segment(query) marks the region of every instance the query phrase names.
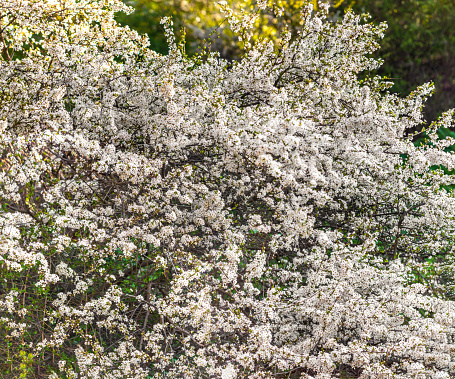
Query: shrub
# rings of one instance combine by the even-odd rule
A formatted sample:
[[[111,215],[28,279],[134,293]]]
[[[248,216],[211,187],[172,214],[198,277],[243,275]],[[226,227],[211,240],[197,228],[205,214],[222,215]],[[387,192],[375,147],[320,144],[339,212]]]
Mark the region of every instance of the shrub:
[[[404,99],[387,91],[391,83],[364,74],[382,63],[369,57],[376,48],[386,26],[366,23],[366,18],[349,13],[337,23],[327,22],[327,7],[302,9],[302,28],[296,35],[284,34],[278,47],[266,39],[250,43],[254,14],[240,17],[221,4],[232,30],[246,42],[241,60],[229,63],[211,52],[188,58],[173,37],[170,20],[162,20],[170,46],[168,56],[149,51],[146,38],[116,24],[113,13],[127,8],[117,0],[8,0],[1,2],[0,139],[0,237],[0,333],[5,344],[0,349],[7,370],[13,357],[22,357],[23,369],[54,378],[267,378],[271,377],[448,378],[453,374],[453,344],[455,313],[452,291],[455,198],[448,189],[454,179],[437,168],[454,169],[454,156],[445,150],[454,140],[438,138],[437,129],[451,127],[453,112],[447,112],[426,131],[428,144],[415,146],[406,131],[422,122],[422,104],[433,88],[427,83]]]

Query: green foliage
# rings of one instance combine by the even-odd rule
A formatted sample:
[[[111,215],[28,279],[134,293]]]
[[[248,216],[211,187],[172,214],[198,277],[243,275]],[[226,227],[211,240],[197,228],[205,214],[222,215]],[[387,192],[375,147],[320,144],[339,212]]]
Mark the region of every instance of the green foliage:
[[[159,1],[147,0],[124,0],[126,4],[134,7],[135,11],[130,15],[121,14],[117,15],[117,20],[123,25],[128,25],[140,33],[149,35],[152,50],[162,53],[167,53],[166,41],[160,23],[161,17],[172,17],[174,28],[177,32],[176,36],[180,37],[185,33],[187,42],[186,47],[189,54],[195,54],[201,45],[205,47],[209,46],[220,52],[222,56],[233,59],[237,58],[240,51],[239,47],[243,42],[229,30],[217,2],[201,0],[192,1],[180,0],[163,0]],[[284,0],[279,3],[284,11],[281,18],[273,17],[274,15],[263,12],[260,17],[256,20],[255,27],[254,39],[258,39],[263,37],[272,38],[278,41],[280,32],[286,28],[292,30],[297,29],[300,23],[300,11],[305,4],[312,3],[317,9],[317,1],[311,0]],[[236,1],[230,0],[226,2],[237,11],[248,13],[256,7],[256,1],[248,0]]]
[[[455,2],[451,0],[414,0],[410,1],[382,0],[355,0],[351,2],[343,0],[338,9],[340,13],[352,8],[356,13],[365,12],[371,14],[373,22],[387,21],[388,27],[380,49],[376,54],[384,59],[384,64],[378,74],[393,78],[395,84],[391,90],[406,95],[411,89],[428,81],[434,81],[436,89],[434,96],[430,98],[425,109],[427,120],[434,119],[441,114],[442,110],[453,107],[455,103],[455,73],[453,68],[455,59],[455,34],[452,26],[455,21]]]
[[[0,367],[0,378],[4,378],[25,379],[29,378],[34,377],[34,358],[32,353],[26,351],[21,349],[17,352],[14,352],[12,342],[6,342],[4,347],[7,349],[7,360]]]
[[[160,24],[161,17],[172,16],[172,9],[169,3],[164,1],[149,2],[142,0],[137,1],[124,1],[128,5],[132,6],[136,9],[132,14],[128,15],[121,13],[117,15],[117,21],[123,25],[127,25],[141,34],[146,34],[149,36],[151,49],[163,54],[167,53],[167,45],[163,29]],[[175,18],[179,19],[180,13],[177,13]]]
[[[147,0],[132,0],[130,1],[125,1],[126,4],[134,7],[135,11],[131,15],[117,14],[117,20],[123,25],[127,25],[142,34],[147,34],[150,40],[151,49],[161,53],[167,53],[168,50],[164,30],[160,22],[163,17],[171,17],[174,23],[174,29],[177,31],[176,36],[181,38],[184,33],[186,34],[187,45],[193,53],[197,50],[195,48],[205,36],[207,31],[214,31],[222,22],[222,17],[215,2],[211,2],[200,0],[188,2],[184,0],[163,0],[159,1]]]

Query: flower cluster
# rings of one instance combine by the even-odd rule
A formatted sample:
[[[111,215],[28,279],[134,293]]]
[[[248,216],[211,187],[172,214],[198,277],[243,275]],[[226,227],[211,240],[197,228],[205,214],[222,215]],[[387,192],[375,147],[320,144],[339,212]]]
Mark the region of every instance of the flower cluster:
[[[388,92],[391,82],[365,74],[381,65],[368,55],[377,48],[386,26],[368,24],[366,18],[349,13],[336,24],[327,20],[327,8],[303,7],[299,34],[284,33],[278,46],[269,41],[249,42],[254,15],[237,16],[225,3],[221,5],[231,27],[246,41],[242,59],[231,63],[210,52],[189,58],[174,40],[170,20],[162,20],[169,42],[169,55],[162,56],[147,49],[147,39],[115,22],[113,14],[130,10],[118,0],[2,0],[0,10],[0,337],[9,347],[0,346],[0,361],[13,366],[13,351],[27,350],[51,378],[258,378],[449,378],[455,375],[455,307],[453,291],[455,211],[454,178],[441,170],[455,168],[455,157],[447,148],[455,141],[438,139],[437,130],[453,125],[451,110],[426,129],[427,144],[416,146],[409,131],[422,123],[422,104],[431,93],[432,85],[424,85],[404,99]],[[260,1],[261,10],[272,2]]]

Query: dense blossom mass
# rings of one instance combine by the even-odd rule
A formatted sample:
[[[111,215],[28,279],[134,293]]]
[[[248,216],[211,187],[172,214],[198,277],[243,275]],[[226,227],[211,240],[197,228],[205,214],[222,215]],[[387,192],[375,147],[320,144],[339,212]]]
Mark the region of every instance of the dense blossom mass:
[[[337,23],[327,21],[327,9],[302,8],[300,32],[283,34],[278,41],[249,42],[255,14],[238,16],[224,4],[220,5],[232,29],[244,42],[244,56],[230,63],[209,52],[187,57],[182,44],[174,40],[171,20],[162,20],[171,51],[163,56],[148,49],[148,39],[114,22],[114,12],[129,10],[118,0],[2,0],[0,4],[0,355],[0,369],[15,375],[88,379],[145,378],[449,378],[455,375],[455,307],[453,292],[455,201],[451,188],[455,178],[442,171],[455,169],[455,155],[446,149],[455,141],[438,139],[438,129],[452,126],[452,112],[447,112],[425,131],[427,143],[416,146],[408,130],[422,123],[422,105],[433,86],[424,85],[404,99],[388,92],[391,83],[368,74],[381,63],[370,58],[387,26],[369,24],[366,18],[349,13]],[[280,12],[277,5],[263,0],[257,4],[258,12]]]

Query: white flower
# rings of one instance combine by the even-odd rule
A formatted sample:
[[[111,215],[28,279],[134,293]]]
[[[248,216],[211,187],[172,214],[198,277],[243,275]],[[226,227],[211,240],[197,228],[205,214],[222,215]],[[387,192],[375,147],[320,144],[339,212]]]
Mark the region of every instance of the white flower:
[[[240,15],[225,2],[220,3],[227,22],[246,46],[244,55],[231,63],[210,52],[202,57],[183,56],[175,40],[170,19],[162,19],[170,54],[162,55],[148,50],[147,39],[115,22],[114,13],[129,10],[120,0],[89,1],[2,0],[2,35],[17,57],[15,61],[1,60],[0,145],[0,314],[0,338],[25,351],[34,351],[33,364],[46,365],[51,350],[62,376],[83,379],[144,378],[162,373],[176,377],[261,378],[298,370],[326,378],[361,368],[363,377],[447,377],[454,369],[455,306],[447,296],[453,288],[455,213],[454,179],[434,167],[455,168],[455,155],[447,151],[454,139],[439,139],[438,128],[452,128],[455,111],[447,112],[425,131],[431,145],[415,146],[411,132],[424,120],[421,107],[432,88],[426,84],[405,99],[387,92],[382,78],[369,77],[359,84],[359,73],[376,71],[380,62],[370,58],[386,25],[373,26],[350,12],[337,24],[326,20],[328,2],[313,13],[311,5],[302,9],[302,33],[284,33],[278,50],[273,41],[254,41],[251,31],[260,13]],[[278,1],[260,1],[257,8],[281,12]]]
[[[224,379],[233,379],[237,378],[237,373],[233,365],[232,364],[228,364],[221,372],[221,378]]]

